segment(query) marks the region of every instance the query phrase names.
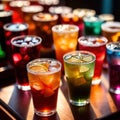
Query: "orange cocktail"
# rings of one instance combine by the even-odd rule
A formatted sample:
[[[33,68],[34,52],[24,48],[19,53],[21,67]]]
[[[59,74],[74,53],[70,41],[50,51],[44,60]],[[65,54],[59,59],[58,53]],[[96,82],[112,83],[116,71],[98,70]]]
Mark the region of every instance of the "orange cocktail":
[[[61,63],[58,61],[54,59],[44,58],[40,58],[42,59],[36,59],[32,61],[27,64],[28,77],[31,89],[32,96],[33,98],[33,102],[35,110],[35,113],[40,116],[49,116],[55,113],[56,111],[57,100],[58,90],[60,84],[61,72]]]
[[[78,34],[79,30],[78,26],[74,25],[66,24],[59,24],[61,25],[56,25],[52,27],[53,37],[54,45],[55,47],[56,57],[63,65],[63,55],[68,52],[70,52],[76,50],[77,44]]]

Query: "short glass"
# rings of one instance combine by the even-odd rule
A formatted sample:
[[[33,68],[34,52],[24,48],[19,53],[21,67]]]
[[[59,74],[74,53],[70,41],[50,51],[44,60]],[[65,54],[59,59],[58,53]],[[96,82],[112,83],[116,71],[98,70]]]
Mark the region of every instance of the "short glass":
[[[84,17],[83,22],[84,20],[84,34],[87,35],[101,35],[101,26],[104,21],[98,17],[92,16],[87,16],[89,17]]]
[[[98,84],[100,84],[101,80],[101,76],[103,68],[103,65],[106,53],[106,44],[108,40],[104,37],[102,36],[81,36],[78,40],[78,44],[80,45],[78,45],[80,50],[84,50],[89,51],[95,54],[96,55],[96,59],[95,68],[94,74],[92,82],[93,85]]]
[[[114,21],[110,21],[112,22],[107,22],[103,23],[101,27],[102,31],[102,35],[106,37],[108,40],[108,42],[115,42],[120,41],[120,22]]]
[[[57,59],[63,64],[63,55],[68,52],[70,52],[76,50],[77,44],[77,42],[79,30],[78,26],[74,25],[64,24],[58,24],[60,25],[56,25],[52,27],[53,39],[55,48],[56,58]],[[64,72],[63,66],[62,69]]]
[[[69,97],[70,103],[76,106],[82,106],[86,105],[90,102],[89,100],[90,96],[90,92],[91,88],[92,78],[94,74],[94,67],[96,58],[94,54],[90,52],[86,51],[73,51],[75,52],[70,52],[64,55],[63,57],[64,61],[65,77],[67,81],[68,85]]]
[[[40,57],[40,51],[42,39],[41,38],[37,36],[27,35],[21,35],[23,36],[19,36],[12,38],[11,42],[12,50],[12,54],[13,62],[15,70],[16,76],[17,85],[18,89],[25,90],[30,90],[30,88],[27,75],[26,64],[30,61],[32,60]]]
[[[41,59],[36,59],[28,63],[27,66],[28,77],[31,89],[31,90],[33,101],[35,112],[37,115],[42,116],[50,116],[56,113],[57,102],[58,94],[58,90],[60,85],[61,71],[61,63],[58,61],[54,59],[48,58],[39,58]]]
[[[8,23],[3,26],[5,38],[6,49],[7,57],[8,61],[9,59],[10,64],[14,64],[12,62],[12,56],[11,53],[12,55],[11,44],[11,39],[14,37],[22,35],[27,35],[28,34],[28,30],[29,26],[27,23]]]
[[[110,42],[106,45],[107,51],[107,58],[108,64],[109,78],[109,88],[110,92],[117,94],[120,94],[120,42]]]

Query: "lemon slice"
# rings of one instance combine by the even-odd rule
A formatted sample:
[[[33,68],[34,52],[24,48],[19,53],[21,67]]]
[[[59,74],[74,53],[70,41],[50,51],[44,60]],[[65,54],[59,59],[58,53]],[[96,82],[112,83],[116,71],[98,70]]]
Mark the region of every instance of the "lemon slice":
[[[88,62],[92,61],[93,57],[92,59],[92,56],[87,56],[83,58],[83,61]]]
[[[32,71],[39,72],[47,72],[48,70],[48,69],[45,65],[41,64],[37,64],[39,65],[30,66],[32,67],[30,68]]]
[[[89,68],[85,66],[81,66],[80,69],[80,73],[83,72],[81,73],[86,72],[90,69]]]

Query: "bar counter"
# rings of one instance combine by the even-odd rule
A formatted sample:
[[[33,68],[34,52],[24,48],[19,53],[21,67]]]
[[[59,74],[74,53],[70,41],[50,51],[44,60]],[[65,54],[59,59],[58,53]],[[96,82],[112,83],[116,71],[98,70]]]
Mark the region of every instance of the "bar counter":
[[[69,105],[68,96],[67,85],[66,81],[62,77],[61,80],[61,85],[59,91],[58,97],[57,112],[56,114],[50,117],[39,117],[34,114],[33,104],[32,101],[30,91],[27,91],[25,92],[17,89],[15,83],[5,86],[0,88],[0,98],[11,108],[24,120],[97,120],[119,120],[120,118],[118,118],[120,115],[120,114],[116,116],[117,115],[110,115],[119,111],[120,109],[120,95],[111,94],[108,89],[109,89],[108,78],[108,72],[107,70],[103,70],[102,77],[102,81],[100,85],[92,85],[91,92],[90,100],[90,104],[87,105],[83,107],[79,107],[73,106],[70,104]],[[0,116],[1,119],[3,117],[1,116]]]

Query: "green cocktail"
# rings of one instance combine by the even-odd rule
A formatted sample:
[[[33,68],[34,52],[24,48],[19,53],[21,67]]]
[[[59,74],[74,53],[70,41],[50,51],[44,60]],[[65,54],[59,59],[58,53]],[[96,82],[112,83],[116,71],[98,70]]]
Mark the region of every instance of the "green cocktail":
[[[94,69],[95,61],[96,59],[94,54],[90,52],[86,51],[73,51],[75,52],[70,52],[66,54],[63,56],[64,62],[65,76],[67,80],[69,92],[70,103],[77,106],[83,106],[89,103],[90,92],[92,80],[92,78],[94,74]]]

